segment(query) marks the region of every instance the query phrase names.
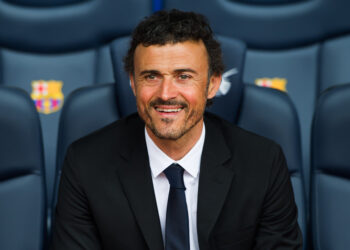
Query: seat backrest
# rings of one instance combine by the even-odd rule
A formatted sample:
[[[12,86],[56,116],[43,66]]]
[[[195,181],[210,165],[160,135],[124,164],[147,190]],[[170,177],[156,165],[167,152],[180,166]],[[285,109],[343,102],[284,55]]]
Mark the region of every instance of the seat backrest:
[[[348,68],[350,61],[350,34],[346,35],[324,41],[321,47],[320,60],[320,91],[323,91],[330,87],[342,84],[350,83],[350,72]]]
[[[313,240],[315,250],[330,249],[344,250],[349,248],[350,242],[349,234],[350,228],[350,155],[350,92],[350,84],[333,88],[325,91],[321,96],[318,102],[313,122],[312,141],[312,179],[311,202],[311,215]]]
[[[46,206],[45,177],[43,157],[43,149],[41,131],[39,118],[34,105],[28,94],[23,91],[18,89],[0,86],[0,193],[0,249],[9,249],[13,250],[30,249],[43,249],[46,223]]]
[[[246,63],[244,69],[244,82],[248,84],[252,84],[260,86],[279,89],[288,94],[295,105],[300,121],[302,139],[303,159],[304,173],[308,181],[309,175],[310,136],[312,117],[319,89],[318,78],[318,62],[320,46],[318,44],[299,48],[295,48],[287,50],[277,50],[279,51],[249,49],[247,53]]]
[[[208,17],[214,31],[218,34],[239,39],[245,41],[248,47],[263,50],[289,49],[290,48],[301,47],[319,42],[329,37],[341,35],[350,30],[350,21],[348,17],[348,10],[350,7],[350,2],[341,0],[288,0],[288,2],[281,0],[219,0],[215,1],[209,0],[194,0],[190,1],[182,0],[164,0],[163,8],[168,9],[176,8],[178,9],[195,11],[203,14]]]
[[[6,0],[0,2],[0,47],[3,47],[18,51],[24,51],[40,53],[66,53],[69,51],[82,51],[93,48],[99,47],[114,38],[129,34],[136,25],[144,16],[152,13],[152,2],[147,0],[112,1],[106,0],[53,0],[49,1],[41,0]]]
[[[242,101],[240,113],[237,123],[241,127],[273,140],[279,144],[282,148],[286,157],[287,162],[293,188],[295,200],[298,208],[298,222],[302,231],[304,240],[304,246],[307,246],[307,215],[306,217],[307,206],[305,194],[304,179],[302,170],[301,147],[301,136],[298,116],[295,108],[289,96],[282,92],[277,90],[262,88],[255,86],[246,85]]]
[[[115,84],[105,84],[97,86],[85,87],[75,91],[67,98],[66,105],[63,107],[62,114],[60,118],[57,152],[57,162],[54,198],[52,206],[54,207],[56,204],[59,180],[61,175],[61,169],[68,146],[74,141],[94,131],[99,129],[116,120],[119,119],[119,112],[117,108],[117,101],[115,95]]]
[[[78,88],[97,84],[115,82],[110,51],[108,44],[114,38],[130,34],[135,25],[145,16],[152,12],[152,2],[148,0],[113,1],[107,0],[55,0],[51,1],[35,0],[7,0],[0,2],[0,85],[15,86],[23,89],[30,93],[40,114],[45,152],[45,163],[47,179],[48,198],[51,199],[55,176],[56,151],[59,115],[65,98],[73,91]]]
[[[223,53],[223,59],[225,67],[220,87],[215,97],[212,105],[207,108],[208,111],[212,112],[233,123],[236,123],[238,115],[240,111],[240,107],[242,99],[244,86],[243,87],[242,80],[246,50],[246,46],[243,42],[236,39],[229,38],[221,36],[218,36],[218,41],[220,42]]]

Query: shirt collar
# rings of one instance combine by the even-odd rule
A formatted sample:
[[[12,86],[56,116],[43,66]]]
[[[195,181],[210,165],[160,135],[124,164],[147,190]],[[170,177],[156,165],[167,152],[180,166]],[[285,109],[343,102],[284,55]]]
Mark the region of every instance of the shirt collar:
[[[201,157],[204,144],[205,134],[205,126],[203,122],[203,127],[202,132],[200,137],[196,143],[192,148],[181,160],[175,161],[165,154],[153,141],[148,134],[148,133],[145,127],[145,136],[148,153],[151,170],[154,178],[158,177],[167,167],[174,163],[177,163],[183,167],[185,171],[189,173],[192,177],[197,178],[200,168]]]

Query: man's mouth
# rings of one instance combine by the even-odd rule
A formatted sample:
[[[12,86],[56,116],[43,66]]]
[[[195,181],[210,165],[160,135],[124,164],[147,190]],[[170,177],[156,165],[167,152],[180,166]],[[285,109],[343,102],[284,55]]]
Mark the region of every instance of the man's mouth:
[[[183,109],[182,107],[178,108],[169,108],[155,107],[156,111],[163,113],[175,113],[179,112]]]
[[[165,101],[160,99],[158,99],[151,102],[150,105],[152,107],[159,113],[163,115],[173,115],[177,114],[187,107],[187,103],[182,101],[174,100],[169,100]]]

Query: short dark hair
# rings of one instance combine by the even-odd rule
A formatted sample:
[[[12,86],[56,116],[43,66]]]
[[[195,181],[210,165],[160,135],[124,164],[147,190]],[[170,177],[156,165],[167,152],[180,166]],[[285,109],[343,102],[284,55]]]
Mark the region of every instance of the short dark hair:
[[[134,55],[137,45],[142,44],[143,46],[160,45],[164,45],[168,43],[175,43],[189,41],[198,41],[202,40],[206,48],[208,55],[209,75],[220,75],[223,73],[224,67],[221,48],[220,44],[214,39],[212,30],[207,20],[203,15],[192,12],[185,12],[174,9],[169,11],[159,11],[150,16],[145,18],[135,29],[132,35],[132,38],[128,52],[124,59],[124,66],[126,71],[131,74],[134,73]]]

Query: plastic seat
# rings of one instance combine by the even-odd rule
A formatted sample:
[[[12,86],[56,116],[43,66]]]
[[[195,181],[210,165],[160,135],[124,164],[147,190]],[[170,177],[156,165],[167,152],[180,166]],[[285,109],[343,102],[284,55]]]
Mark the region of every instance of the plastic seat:
[[[13,88],[0,86],[0,193],[0,249],[22,250],[29,249],[43,249],[46,229],[46,206],[45,177],[43,157],[43,149],[41,131],[39,118],[34,105],[28,94],[21,90]]]
[[[237,125],[248,130],[271,139],[278,143],[282,148],[286,157],[287,162],[293,188],[295,200],[298,208],[298,222],[302,231],[304,244],[304,249],[306,249],[308,228],[307,213],[308,206],[306,200],[305,193],[304,178],[302,170],[301,138],[299,121],[296,109],[288,95],[277,90],[262,88],[256,86],[246,85],[244,88],[243,100],[241,104],[240,113],[237,120]]]
[[[108,43],[117,37],[128,35],[142,18],[152,12],[152,1],[135,0],[125,1],[93,0],[54,0],[50,1],[38,0],[8,0],[0,2],[0,52],[1,56],[0,69],[0,85],[20,87],[30,94],[40,114],[43,135],[47,181],[48,200],[52,200],[52,195],[55,177],[56,161],[56,150],[59,116],[66,97],[74,90],[81,87],[114,82],[112,60]]]
[[[332,88],[325,91],[320,98],[315,112],[312,135],[312,180],[311,203],[312,235],[313,233],[314,250],[320,250],[333,249],[342,250],[349,249],[350,241],[349,235],[350,227],[350,164],[350,133],[349,129],[350,121],[350,84]]]
[[[330,87],[342,84],[350,83],[350,73],[347,66],[350,62],[350,34],[335,38],[326,40],[321,47],[320,63],[320,91],[323,91]]]
[[[350,30],[350,22],[348,16],[348,11],[350,4],[348,1],[338,0],[329,1],[325,0],[313,1],[315,0],[219,0],[215,1],[209,0],[194,0],[190,1],[182,0],[163,0],[163,9],[170,9],[175,8],[190,11],[195,11],[204,14],[209,20],[214,31],[218,34],[229,37],[234,37],[247,43],[248,48],[257,48],[265,50],[280,50],[301,47],[319,42],[331,37],[339,36]]]
[[[115,84],[104,84],[97,86],[85,87],[75,91],[68,97],[66,104],[63,109],[60,119],[59,130],[56,174],[55,187],[55,196],[51,207],[55,207],[56,203],[59,181],[61,174],[61,168],[68,146],[74,141],[86,135],[107,125],[120,118],[116,100]]]

